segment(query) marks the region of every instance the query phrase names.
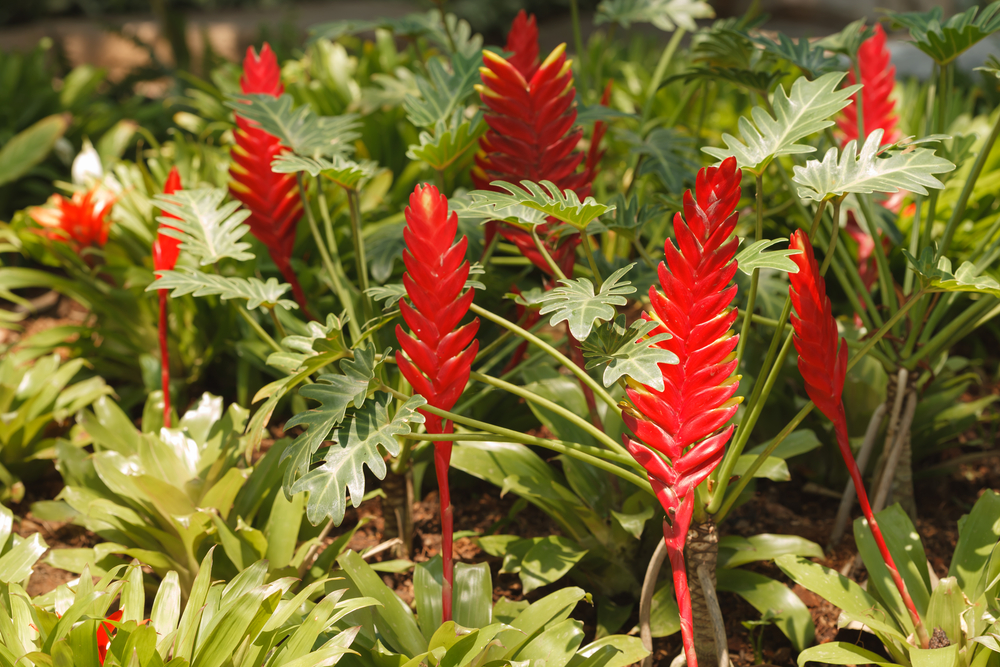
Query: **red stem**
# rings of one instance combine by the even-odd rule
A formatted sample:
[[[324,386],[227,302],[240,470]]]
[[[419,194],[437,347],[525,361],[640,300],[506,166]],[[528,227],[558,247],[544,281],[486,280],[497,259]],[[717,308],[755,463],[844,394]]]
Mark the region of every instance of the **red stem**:
[[[168,345],[168,312],[167,307],[168,291],[163,289],[158,291],[159,301],[159,319],[158,328],[161,359],[161,375],[163,399],[163,425],[167,428],[171,428],[171,419],[169,358]]]
[[[434,451],[435,469],[439,488],[442,540],[441,552],[443,573],[442,594],[442,623],[452,620],[453,564],[453,512],[450,500],[450,490],[448,476],[453,442],[434,442]],[[453,423],[449,421],[444,423],[441,434],[449,434],[453,432]]]
[[[683,547],[679,550],[671,547],[668,541],[667,550],[673,576],[675,595],[678,605],[682,641],[688,667],[697,667],[697,658],[695,650],[693,632],[693,617],[690,593],[688,582]]]
[[[929,639],[920,616],[896,566],[872,511],[865,489],[864,483],[850,447],[845,413],[841,404],[840,412],[834,423],[839,448],[854,484],[859,503],[884,561],[908,611],[916,631],[917,636],[923,648],[927,648],[929,644]]]

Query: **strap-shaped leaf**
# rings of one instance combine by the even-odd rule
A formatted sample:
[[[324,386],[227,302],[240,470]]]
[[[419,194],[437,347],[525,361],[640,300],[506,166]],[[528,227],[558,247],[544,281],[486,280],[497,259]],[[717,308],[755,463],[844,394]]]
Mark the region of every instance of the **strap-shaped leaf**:
[[[345,492],[349,492],[353,506],[358,507],[365,492],[365,464],[380,481],[385,477],[387,470],[380,447],[391,456],[399,455],[401,446],[396,436],[410,433],[414,424],[424,423],[424,417],[416,410],[426,404],[424,397],[414,395],[398,408],[394,416],[390,418],[385,404],[377,399],[369,401],[355,414],[348,427],[339,429],[332,444],[327,450],[322,464],[306,473],[288,489],[292,495],[308,490],[307,516],[314,525],[330,517],[337,526],[343,521],[346,505]]]
[[[935,264],[933,248],[925,248],[919,260],[904,249],[903,252],[909,262],[922,278],[926,286],[932,291],[957,292],[975,292],[989,294],[1000,297],[1000,282],[988,275],[981,275],[980,269],[972,262],[967,261],[962,263],[957,271],[953,271],[951,260],[946,257],[941,257]]]
[[[376,364],[374,346],[369,345],[354,350],[354,360],[344,360],[339,364],[343,375],[327,374],[321,375],[315,384],[307,385],[298,391],[302,396],[319,402],[321,406],[295,415],[286,423],[286,429],[298,425],[306,426],[307,430],[295,439],[282,454],[282,460],[290,459],[285,472],[285,487],[287,492],[295,478],[308,472],[314,454],[333,429],[342,422],[349,407],[362,408],[370,383],[374,376]],[[387,349],[382,358],[389,353]]]
[[[699,79],[708,79],[728,82],[764,96],[769,95],[772,87],[782,76],[782,71],[768,69],[756,70],[747,68],[711,66],[690,68],[680,75],[669,78],[667,82],[675,80],[691,81]]]
[[[422,131],[419,136],[420,143],[410,146],[406,155],[413,160],[421,160],[437,171],[442,171],[466,154],[470,149],[476,145],[479,137],[486,129],[486,125],[482,120],[482,116],[479,112],[471,120],[464,120],[459,112],[455,112],[451,123],[438,122],[433,133]]]
[[[666,32],[672,32],[678,27],[690,32],[697,31],[696,19],[714,18],[715,13],[709,3],[699,0],[603,0],[598,6],[598,12],[595,20],[596,24],[612,22],[619,24],[628,29],[632,23],[649,23]]]
[[[827,55],[825,49],[803,37],[794,40],[782,33],[777,33],[778,41],[763,37],[746,36],[753,42],[763,47],[766,52],[774,55],[788,62],[797,67],[806,75],[813,78],[819,75],[836,70],[838,66],[837,59]]]
[[[606,365],[602,380],[608,388],[625,375],[638,382],[663,392],[665,384],[658,364],[678,364],[680,359],[672,352],[655,345],[672,337],[666,333],[648,337],[649,333],[658,327],[657,322],[638,320],[628,327],[624,327],[625,317],[620,315],[615,321],[603,323],[597,327],[595,334],[582,343],[583,355],[590,360],[586,364],[587,370]]]
[[[357,190],[378,171],[378,163],[370,160],[364,160],[360,163],[336,154],[329,160],[322,157],[311,158],[292,153],[285,153],[277,156],[271,165],[272,171],[279,173],[294,173],[304,171],[315,177],[320,175],[348,190]]]
[[[615,306],[623,306],[628,303],[625,295],[634,293],[636,289],[630,282],[621,280],[628,271],[634,267],[635,262],[614,272],[602,285],[600,290],[595,293],[594,285],[587,277],[574,280],[560,279],[561,285],[545,293],[538,301],[543,304],[539,312],[542,316],[551,313],[550,325],[555,326],[564,320],[568,323],[572,336],[579,341],[587,340],[596,322],[613,320],[617,313]]]
[[[236,299],[247,299],[247,309],[257,309],[268,310],[275,307],[280,307],[287,310],[300,307],[295,301],[281,298],[291,287],[288,283],[280,283],[273,276],[265,282],[255,277],[248,278],[225,276],[206,273],[186,267],[179,267],[175,270],[157,271],[159,278],[149,285],[146,290],[170,289],[174,298],[192,293],[195,297],[218,296],[223,300]]]
[[[731,156],[736,157],[738,166],[759,174],[774,157],[782,155],[810,153],[815,151],[815,147],[796,143],[807,136],[822,130],[834,124],[830,117],[848,104],[851,95],[859,89],[859,85],[837,88],[845,73],[829,73],[813,81],[801,76],[792,84],[790,95],[786,95],[784,88],[780,85],[773,98],[774,117],[760,107],[754,107],[751,113],[753,124],[745,117],[739,118],[739,127],[742,141],[728,134],[722,136],[727,149],[707,147],[702,150],[721,161]]]
[[[614,199],[616,207],[613,220],[596,220],[588,226],[587,233],[595,234],[610,230],[622,235],[633,241],[650,220],[662,218],[665,212],[665,207],[657,203],[647,203],[640,206],[638,202],[638,197],[634,194],[626,201],[623,194],[619,192]]]
[[[891,151],[888,157],[879,157],[879,153],[883,131],[880,127],[869,134],[861,150],[857,153],[857,142],[853,140],[846,144],[838,162],[838,149],[830,148],[822,160],[809,160],[804,167],[795,165],[793,180],[802,187],[797,188],[798,197],[818,201],[838,197],[848,193],[870,193],[875,192],[894,193],[902,189],[924,195],[928,194],[927,188],[940,189],[945,186],[933,174],[952,171],[956,165],[935,155],[933,150],[922,148],[910,148],[900,151]]]
[[[946,21],[942,21],[943,11],[939,5],[928,11],[904,13],[888,12],[889,18],[896,24],[907,28],[917,47],[926,53],[940,65],[948,64],[964,52],[986,37],[1000,30],[1000,0],[981,9],[974,5],[964,12],[952,16]]]
[[[177,218],[170,218],[162,216],[156,219],[163,225],[160,232],[182,240],[180,248],[194,256],[202,266],[213,264],[226,257],[241,261],[253,259],[254,255],[248,251],[252,244],[240,241],[250,228],[242,222],[250,215],[249,211],[240,208],[240,203],[236,201],[223,202],[227,194],[222,188],[199,188],[195,189],[183,189],[169,195],[156,195],[154,205]]]
[[[307,157],[330,156],[348,154],[353,150],[352,143],[360,136],[357,131],[360,123],[356,114],[348,114],[332,117],[318,116],[307,103],[292,109],[293,99],[288,93],[277,97],[261,94],[233,95],[226,105],[240,116],[256,124],[263,130],[280,139],[281,143],[295,153]]]
[[[600,204],[592,197],[587,197],[582,203],[574,190],[561,191],[552,181],[543,181],[539,184],[523,179],[521,187],[502,181],[494,181],[491,185],[504,189],[506,193],[477,190],[470,193],[474,204],[493,220],[504,210],[512,206],[522,205],[558,219],[581,231],[585,229],[589,223],[606,213],[615,210],[614,206]]]
[[[765,239],[757,241],[740,251],[735,257],[739,270],[747,275],[751,275],[755,269],[769,269],[791,273],[798,273],[798,267],[789,257],[802,251],[787,248],[782,250],[767,251],[767,249],[779,243],[787,243],[788,239],[779,238],[777,239]]]
[[[432,127],[441,122],[447,122],[456,110],[463,108],[465,101],[474,91],[475,84],[481,81],[479,70],[481,63],[481,55],[477,52],[470,55],[454,54],[451,59],[451,73],[446,69],[444,60],[440,58],[431,59],[427,64],[428,78],[417,76],[415,81],[421,95],[419,99],[408,95],[403,103],[408,119],[417,127]]]
[[[686,184],[693,183],[698,166],[694,152],[694,140],[681,134],[670,128],[656,128],[645,137],[627,130],[616,131],[617,138],[631,143],[630,156],[644,156],[634,177],[638,178],[650,173],[655,174],[669,192],[678,193],[682,192]]]

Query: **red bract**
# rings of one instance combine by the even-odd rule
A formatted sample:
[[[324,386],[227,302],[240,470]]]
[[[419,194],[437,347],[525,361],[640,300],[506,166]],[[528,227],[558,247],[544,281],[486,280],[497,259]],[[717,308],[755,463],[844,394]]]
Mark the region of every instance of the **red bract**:
[[[103,247],[107,243],[110,222],[107,218],[116,199],[108,191],[99,187],[92,190],[75,192],[69,200],[58,194],[52,194],[45,207],[31,207],[30,212],[31,217],[44,228],[43,234],[49,239],[69,244],[77,252],[86,247],[93,246]]]
[[[274,158],[285,151],[278,138],[253,125],[237,114],[236,144],[232,152],[230,192],[252,213],[246,221],[251,231],[268,249],[274,262],[291,286],[296,300],[307,316],[306,299],[290,263],[294,245],[297,223],[303,212],[295,175],[274,173],[270,167]],[[244,74],[240,81],[242,93],[280,96],[284,90],[276,57],[266,42],[258,55],[249,47],[244,62]]]
[[[855,486],[858,499],[883,559],[906,606],[923,645],[927,647],[927,635],[919,615],[894,562],[871,509],[860,472],[853,456],[848,436],[847,422],[842,400],[843,387],[846,375],[848,355],[846,342],[840,339],[830,300],[826,294],[825,285],[808,238],[801,230],[796,230],[791,236],[789,248],[802,251],[791,257],[798,267],[798,272],[790,275],[790,295],[794,311],[791,319],[794,332],[794,342],[798,355],[798,366],[805,383],[807,394],[819,410],[833,422],[838,446]]]
[[[114,627],[110,624],[102,622],[98,627],[96,634],[99,663],[103,665],[111,645],[111,643],[116,631]],[[107,616],[105,620],[120,622],[123,616],[123,611],[119,610]],[[149,622],[149,618],[140,622],[139,625],[144,625]]]
[[[537,31],[530,30],[533,23],[525,18],[522,28],[517,20],[508,40],[508,48],[515,52],[510,61],[489,51],[483,52],[482,83],[477,89],[487,110],[485,120],[489,128],[481,138],[472,178],[477,188],[489,190],[493,181],[502,180],[517,184],[522,180],[554,182],[561,190],[573,190],[582,198],[589,195],[592,175],[587,171],[577,171],[585,155],[575,150],[582,136],[582,130],[573,128],[576,119],[575,94],[570,61],[565,57],[565,44],[558,47],[537,67]],[[537,229],[554,261],[567,274],[571,272],[575,247],[581,239],[578,235],[563,237],[553,236],[550,224],[544,224]],[[501,225],[500,232],[537,266],[547,272],[551,270],[538,250],[530,233],[508,225]],[[536,43],[533,50],[528,43],[533,39]],[[486,234],[492,236],[492,226]]]
[[[522,76],[526,80],[530,80],[536,72],[539,66],[539,56],[538,33],[535,15],[528,15],[522,8],[515,18],[508,34],[505,50],[511,54],[508,61]]]
[[[738,266],[734,259],[739,242],[734,233],[738,216],[734,210],[740,198],[741,173],[732,157],[717,167],[704,168],[698,173],[694,197],[689,190],[684,195],[684,215],[677,213],[674,218],[676,246],[669,239],[665,244],[665,261],[658,270],[662,294],[653,287],[649,288],[653,313],[644,317],[660,325],[649,335],[670,334],[659,346],[676,354],[679,361],[676,365],[660,364],[665,389],[661,391],[630,380],[627,393],[634,406],[623,407],[624,422],[644,444],[625,436],[625,445],[644,468],[670,522],[664,524],[664,534],[674,578],[686,655],[689,667],[698,667],[694,652],[691,607],[684,560],[684,546],[694,507],[694,490],[720,462],[734,425],[717,432],[735,413],[741,399],[734,397],[739,385],[735,352],[739,337],[730,329],[738,313],[730,305],[738,289],[731,283]]]
[[[450,411],[468,383],[472,363],[478,351],[478,342],[475,338],[479,325],[478,318],[461,327],[457,326],[468,311],[474,296],[472,289],[464,290],[470,267],[465,258],[468,239],[464,236],[455,243],[458,222],[457,214],[448,212],[448,200],[432,185],[418,185],[410,198],[410,205],[405,211],[406,223],[403,234],[406,246],[403,257],[406,271],[403,276],[403,283],[412,306],[405,300],[400,302],[401,315],[413,334],[408,334],[397,324],[396,333],[402,352],[395,355],[400,371],[416,392],[423,396],[430,406]],[[452,516],[448,479],[452,442],[435,442],[435,468],[439,485],[442,524],[443,598],[443,621],[451,620],[452,594]],[[452,423],[424,411],[427,433],[447,434],[452,432]]]
[[[864,132],[868,134],[879,128],[884,130],[883,143],[892,143],[899,139],[900,134],[896,127],[898,118],[894,113],[895,103],[891,98],[895,82],[895,67],[891,65],[891,55],[886,46],[886,36],[880,24],[875,24],[875,34],[865,41],[858,50],[860,76],[864,126]],[[852,98],[852,103],[843,109],[838,125],[843,135],[843,144],[858,138],[856,94]],[[853,68],[848,74],[847,85],[853,85],[859,81]]]
[[[164,405],[163,414],[163,425],[169,429],[171,425],[170,381],[169,362],[167,304],[169,291],[165,289],[158,289],[159,305],[159,316],[158,329],[161,358],[161,385]],[[179,254],[180,240],[164,233],[163,228],[176,229],[164,223],[160,228],[153,246],[154,271],[172,270],[176,264]],[[171,170],[164,184],[164,194],[172,194],[182,189],[179,173],[175,165]],[[165,218],[180,219],[170,213],[164,213]]]

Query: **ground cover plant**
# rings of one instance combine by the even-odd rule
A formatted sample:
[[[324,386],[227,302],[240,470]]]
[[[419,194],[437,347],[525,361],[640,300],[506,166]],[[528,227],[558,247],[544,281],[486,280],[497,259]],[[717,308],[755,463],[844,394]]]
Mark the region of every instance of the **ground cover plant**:
[[[944,19],[940,11],[892,14],[813,41],[764,32],[758,14],[715,20],[709,3],[603,0],[592,37],[542,53],[535,16],[519,12],[503,45],[489,45],[447,7],[398,19],[318,25],[297,57],[281,62],[266,42],[204,76],[176,72],[169,135],[124,133],[110,154],[85,143],[73,161],[73,178],[2,224],[0,287],[8,336],[0,380],[0,477],[9,509],[0,518],[0,641],[3,664],[541,664],[613,666],[679,659],[689,665],[775,663],[988,665],[1000,659],[995,617],[1000,509],[995,492],[969,482],[943,565],[925,550],[914,479],[995,458],[995,316],[1000,313],[996,59],[967,74],[955,58],[1000,29],[1000,2]],[[807,489],[825,494],[830,521],[808,535],[752,529],[745,517],[768,513],[768,497]],[[885,30],[895,30],[935,63],[931,81],[896,81]],[[46,297],[80,314],[35,334]],[[29,525],[58,526],[83,538],[52,549]],[[70,572],[60,585],[29,593],[33,568]],[[486,522],[462,524],[474,497],[505,509]],[[639,22],[665,33],[663,42],[625,32]],[[816,562],[849,550],[841,573]],[[750,653],[729,654],[740,622]],[[819,609],[839,609],[840,620],[818,628]],[[40,142],[19,134],[4,152]],[[858,500],[852,541],[840,543]],[[543,528],[521,530],[529,512]]]

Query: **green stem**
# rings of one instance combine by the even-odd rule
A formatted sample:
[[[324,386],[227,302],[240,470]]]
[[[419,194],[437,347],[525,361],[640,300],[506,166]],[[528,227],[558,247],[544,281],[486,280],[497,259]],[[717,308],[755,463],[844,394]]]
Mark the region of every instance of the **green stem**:
[[[820,267],[820,275],[824,276],[834,256],[839,237],[840,227],[840,216],[843,197],[837,197],[833,203],[833,216],[832,227],[829,244],[822,264]]]
[[[637,237],[634,238],[632,243],[640,257],[649,268],[656,269],[656,264]]]
[[[620,455],[622,461],[642,469],[634,460],[625,448],[587,420],[580,417],[571,411],[537,394],[517,385],[472,370],[469,378],[506,391],[538,405],[556,414],[569,421],[611,450]]]
[[[537,248],[545,261],[556,277],[563,280],[567,280],[567,277],[558,265],[553,259],[547,250],[543,242],[538,235],[537,230],[538,225],[533,225],[531,231],[532,237]]]
[[[962,220],[970,197],[1000,132],[1000,113],[998,113],[993,128],[984,145],[980,150],[972,169],[964,184],[963,189],[948,221],[935,257],[935,261],[941,258],[949,248],[958,225]]]
[[[358,194],[357,190],[347,189],[347,193],[357,269],[361,293],[362,306],[367,323],[373,317],[373,309],[370,296],[368,295],[369,283],[364,241],[361,229],[361,218]]]
[[[653,102],[658,91],[660,84],[673,57],[685,33],[685,29],[677,27],[661,55],[647,89],[645,102],[641,119],[641,125],[645,125],[652,113]]]
[[[234,304],[237,311],[261,339],[264,342],[276,352],[281,352],[283,351],[279,344],[270,336],[256,320],[242,305]]]
[[[273,307],[267,309],[270,315],[275,326],[276,332],[280,339],[284,339],[287,335],[284,328],[279,319],[276,312],[275,308]]]
[[[599,292],[603,284],[602,278],[598,270],[594,255],[590,243],[590,236],[584,232],[581,232],[582,238],[582,245],[594,278],[596,289]]]
[[[874,243],[874,248],[873,252],[878,272],[879,287],[882,292],[881,299],[883,303],[888,309],[889,315],[893,314],[898,306],[893,278],[885,252],[879,236],[876,221],[876,216],[873,210],[870,195],[860,194],[858,198],[862,213],[868,223],[868,227]]]
[[[975,320],[983,313],[996,304],[995,298],[983,296],[979,301],[972,305],[931,338],[925,346],[903,362],[902,366],[911,372],[922,359],[931,356],[948,346],[945,344],[950,342],[952,337],[959,333],[963,335],[968,332],[964,330],[970,322]]]
[[[744,319],[736,352],[736,358],[742,360],[745,347],[749,334],[755,306],[756,295],[759,279],[759,269],[755,268],[752,273],[750,286],[747,299],[746,313],[752,317],[744,317]],[[755,242],[761,239],[763,232],[763,175],[759,173],[756,177],[756,215]]]
[[[516,335],[535,345],[552,357],[580,379],[583,383],[590,387],[594,394],[607,404],[613,410],[619,410],[618,404],[603,387],[575,363],[557,350],[533,334],[512,322],[494,314],[472,302],[469,309],[475,314],[502,327],[511,331]]]
[[[920,227],[922,203],[922,197],[918,195],[915,199],[915,210],[910,232],[909,252],[915,257],[919,257],[920,231]],[[907,261],[904,276],[903,294],[907,296],[911,293],[916,275],[913,267]]]
[[[581,85],[580,87],[581,91],[585,91],[588,86],[585,65],[585,55],[581,29],[581,25],[579,13],[578,0],[570,0],[571,17],[573,30],[574,41],[577,59],[579,77]]]

